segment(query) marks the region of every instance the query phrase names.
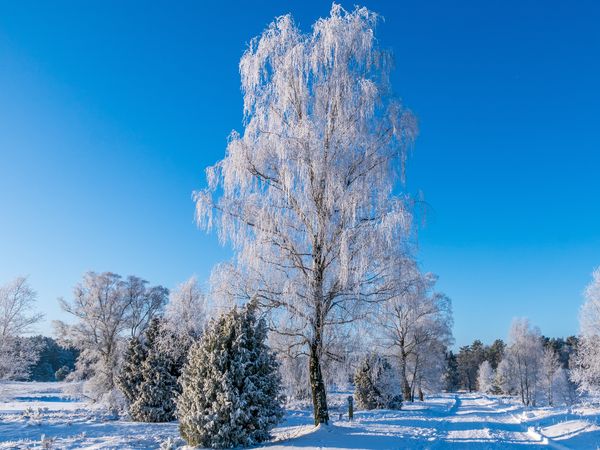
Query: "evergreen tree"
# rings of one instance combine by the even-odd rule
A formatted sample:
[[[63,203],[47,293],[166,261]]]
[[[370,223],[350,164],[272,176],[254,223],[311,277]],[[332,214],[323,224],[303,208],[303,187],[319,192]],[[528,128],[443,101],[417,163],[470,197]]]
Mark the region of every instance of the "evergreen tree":
[[[469,346],[464,346],[460,348],[457,358],[462,387],[470,392],[474,391],[476,388],[478,370],[480,365],[485,359],[485,349],[483,344],[480,340],[476,340]]]
[[[190,445],[214,448],[228,448],[253,445],[270,438],[270,430],[283,417],[281,384],[276,358],[266,344],[267,330],[265,322],[256,318],[256,302],[252,301],[242,309],[235,308],[210,323],[201,340],[193,345],[181,377],[182,392],[177,401],[177,413],[179,418],[181,435]]]
[[[182,371],[187,359],[189,351],[192,345],[196,340],[193,335],[185,333],[177,333],[172,328],[172,324],[167,321],[161,322],[160,334],[154,345],[158,352],[168,356],[169,363],[168,366],[169,373],[177,379],[181,376]]]
[[[401,409],[402,403],[400,384],[396,376],[393,368],[387,359],[378,355],[367,355],[363,360],[357,369],[354,376],[355,390],[354,396],[358,407],[369,410],[374,409]]]
[[[449,351],[446,358],[447,364],[445,375],[444,373],[445,388],[447,392],[456,392],[460,387],[460,376],[457,359],[453,352]]]
[[[175,419],[175,398],[180,391],[177,379],[182,365],[181,356],[178,352],[172,352],[174,345],[172,333],[164,329],[162,320],[155,318],[150,323],[145,333],[143,342],[135,337],[130,340],[121,371],[117,379],[117,385],[128,401],[130,415],[133,420],[145,422],[167,422]]]
[[[490,364],[492,369],[496,370],[501,360],[503,359],[506,345],[502,339],[496,339],[491,346],[487,347],[485,352],[486,354],[486,359]]]
[[[174,420],[175,416],[175,398],[179,391],[177,379],[172,372],[174,364],[168,355],[160,351],[156,345],[149,348],[147,357],[143,363],[141,369],[141,382],[139,385],[137,398],[132,403],[130,409],[130,414],[133,419],[137,421],[148,422],[166,422]]]
[[[60,381],[55,375],[58,370],[61,370],[60,376],[64,377],[75,368],[75,362],[80,352],[73,348],[60,346],[54,338],[39,335],[30,337],[23,338],[27,346],[38,350],[38,359],[31,367],[30,372],[29,381]]]
[[[132,337],[129,341],[128,347],[125,354],[122,367],[116,381],[119,389],[127,400],[128,404],[132,404],[137,399],[140,385],[143,379],[141,370],[143,362],[145,361],[147,353],[146,349],[138,337]]]
[[[63,381],[71,371],[69,367],[65,365],[60,368],[55,372],[54,377],[56,381]]]

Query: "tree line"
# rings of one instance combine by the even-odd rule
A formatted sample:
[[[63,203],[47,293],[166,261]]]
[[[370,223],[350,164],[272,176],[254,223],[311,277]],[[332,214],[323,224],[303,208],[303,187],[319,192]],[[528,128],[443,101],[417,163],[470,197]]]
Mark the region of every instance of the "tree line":
[[[545,337],[525,319],[516,319],[510,328],[508,344],[499,338],[490,345],[484,345],[480,340],[476,340],[471,344],[460,348],[456,355],[451,350],[446,356],[445,388],[449,393],[461,390],[470,392],[475,391],[491,394],[517,395],[525,405],[540,405],[571,404],[576,401],[576,384],[573,379],[577,369],[578,346],[579,338],[571,335],[565,339]]]
[[[75,286],[72,300],[61,300],[62,307],[77,319],[71,324],[56,322],[57,339],[17,334],[2,342],[3,379],[62,379],[81,382],[81,394],[137,421],[159,422],[179,419],[182,434],[188,442],[206,446],[249,445],[268,438],[270,428],[280,421],[286,398],[307,399],[311,397],[310,389],[298,389],[311,381],[306,371],[307,357],[300,355],[294,358],[280,347],[279,334],[269,329],[270,317],[255,298],[243,306],[211,305],[193,276],[171,292],[133,276],[123,278],[113,273],[90,273]],[[586,300],[581,310],[582,334],[564,339],[545,337],[525,319],[514,319],[507,342],[498,339],[488,346],[478,340],[460,348],[456,355],[450,349],[448,300],[421,279],[391,303],[399,312],[401,304],[411,318],[406,324],[396,318],[398,328],[410,325],[409,331],[403,334],[406,348],[384,339],[389,331],[383,322],[368,322],[372,330],[336,349],[344,358],[323,373],[326,390],[343,388],[353,390],[357,407],[361,409],[400,409],[405,401],[421,401],[428,392],[478,391],[487,394],[516,396],[527,406],[572,404],[582,398],[593,399],[600,395],[596,353],[591,351],[598,342],[596,328],[600,322],[600,268],[586,290]],[[0,287],[0,319],[5,330],[18,330],[21,323],[31,327],[41,316],[33,311],[35,293],[23,278]],[[443,333],[434,334],[438,320],[445,324]],[[229,429],[227,436],[237,436],[228,441],[216,429]],[[249,425],[259,418],[264,428]],[[208,424],[221,423],[217,428],[204,427]],[[427,331],[431,334],[427,340],[420,335]],[[441,355],[435,364],[432,357]],[[223,428],[227,422],[232,428]]]

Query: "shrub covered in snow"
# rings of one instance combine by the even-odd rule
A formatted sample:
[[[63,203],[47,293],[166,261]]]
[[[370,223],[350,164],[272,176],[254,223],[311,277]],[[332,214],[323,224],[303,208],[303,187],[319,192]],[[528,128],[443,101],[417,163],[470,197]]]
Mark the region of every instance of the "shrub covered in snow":
[[[354,378],[355,388],[354,395],[358,408],[367,409],[401,409],[402,403],[402,397],[400,393],[400,386],[394,369],[387,359],[378,355],[367,355],[362,361],[356,370]]]
[[[182,392],[177,401],[177,409],[181,435],[190,445],[214,448],[228,448],[251,445],[270,439],[270,430],[283,417],[281,384],[276,357],[266,344],[267,330],[265,322],[256,318],[256,304],[252,302],[242,309],[235,308],[210,323],[201,340],[192,346],[181,377]]]

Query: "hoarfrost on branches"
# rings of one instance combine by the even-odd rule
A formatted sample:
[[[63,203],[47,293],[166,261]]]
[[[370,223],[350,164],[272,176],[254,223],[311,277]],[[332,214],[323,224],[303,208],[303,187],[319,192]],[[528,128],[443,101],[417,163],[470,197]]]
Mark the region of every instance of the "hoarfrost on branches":
[[[29,369],[37,361],[39,349],[29,340],[22,339],[22,335],[32,331],[32,326],[42,320],[43,315],[32,311],[38,294],[29,285],[26,277],[18,277],[7,284],[0,286],[0,379],[13,379],[26,377],[29,373]]]
[[[79,377],[87,380],[86,391],[94,400],[113,398],[116,378],[120,366],[125,343],[125,336],[138,336],[161,310],[166,302],[168,290],[160,286],[146,288],[147,282],[135,277],[128,277],[125,281],[118,275],[110,272],[100,273],[89,272],[84,275],[82,282],[75,286],[72,301],[60,300],[61,308],[75,317],[78,321],[72,325],[58,321],[54,323],[59,341],[66,345],[75,347],[81,350],[77,363],[76,370],[70,377]]]
[[[575,366],[572,371],[572,378],[579,386],[580,391],[588,393],[597,398],[600,398],[600,359],[598,356],[600,353],[600,268],[597,268],[593,273],[592,281],[585,290],[585,301],[580,312],[580,320],[581,336],[574,362]]]
[[[165,309],[165,326],[178,336],[187,339],[194,339],[200,336],[204,327],[207,317],[207,312],[206,298],[199,286],[196,276],[192,276],[187,280],[179,285],[170,293],[168,302]]]
[[[199,225],[207,229],[216,226],[221,242],[231,242],[237,253],[235,272],[244,277],[243,290],[247,297],[256,296],[261,305],[285,317],[285,327],[276,330],[293,338],[308,351],[315,423],[327,423],[329,419],[321,363],[328,334],[337,326],[347,324],[361,314],[361,310],[386,293],[387,255],[394,254],[410,226],[407,199],[397,194],[397,182],[403,178],[407,147],[412,143],[417,131],[415,118],[393,95],[388,80],[391,64],[390,54],[378,48],[374,33],[377,15],[363,7],[349,12],[334,3],[329,17],[317,20],[310,33],[302,33],[289,15],[278,17],[259,37],[252,40],[239,64],[244,101],[244,132],[230,134],[225,158],[206,170],[209,187],[194,194]]]
[[[397,371],[386,358],[376,354],[369,354],[361,361],[354,374],[354,381],[355,387],[354,396],[358,408],[370,410],[373,409],[401,409],[402,403],[401,386],[397,376]]]
[[[424,390],[431,392],[441,388],[444,370],[444,357],[448,347],[452,342],[452,321],[451,302],[447,297],[433,290],[437,278],[432,274],[421,274],[414,261],[406,258],[399,258],[393,266],[395,271],[390,283],[392,294],[388,300],[380,304],[376,315],[377,329],[381,333],[378,339],[387,348],[391,349],[392,354],[398,361],[404,398],[412,401],[417,393],[422,401]]]
[[[539,378],[541,371],[541,366],[543,351],[540,332],[538,328],[532,327],[527,319],[515,319],[512,324],[509,335],[509,345],[505,354],[505,358],[499,369],[503,376],[507,378],[504,382],[508,390],[515,389],[521,398],[523,404],[529,406],[535,406],[540,384]]]

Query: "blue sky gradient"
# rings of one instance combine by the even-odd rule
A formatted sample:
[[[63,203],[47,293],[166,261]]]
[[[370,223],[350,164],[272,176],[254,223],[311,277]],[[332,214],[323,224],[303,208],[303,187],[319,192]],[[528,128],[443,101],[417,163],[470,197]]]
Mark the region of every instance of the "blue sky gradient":
[[[203,2],[34,2],[0,2],[0,282],[28,273],[48,320],[62,317],[55,298],[70,295],[73,286],[87,270],[134,274],[171,288],[192,274],[206,280],[214,263],[230,258],[231,252],[194,225],[191,191],[204,186],[203,168],[223,157],[228,132],[241,129],[242,103],[237,65],[246,44],[276,16],[290,11],[304,30],[330,10],[329,1],[216,2],[206,6]],[[394,89],[419,118],[421,131],[408,166],[407,190],[415,194],[422,190],[428,205],[425,223],[419,230],[419,260],[423,268],[440,274],[439,287],[454,300],[456,344],[504,337],[513,316],[527,316],[548,336],[576,334],[578,309],[592,269],[600,262],[600,4],[593,1],[509,1],[419,2],[366,0],[362,3],[385,17],[377,32],[381,45],[392,50],[396,58]],[[39,331],[50,333],[50,324],[44,323]]]

